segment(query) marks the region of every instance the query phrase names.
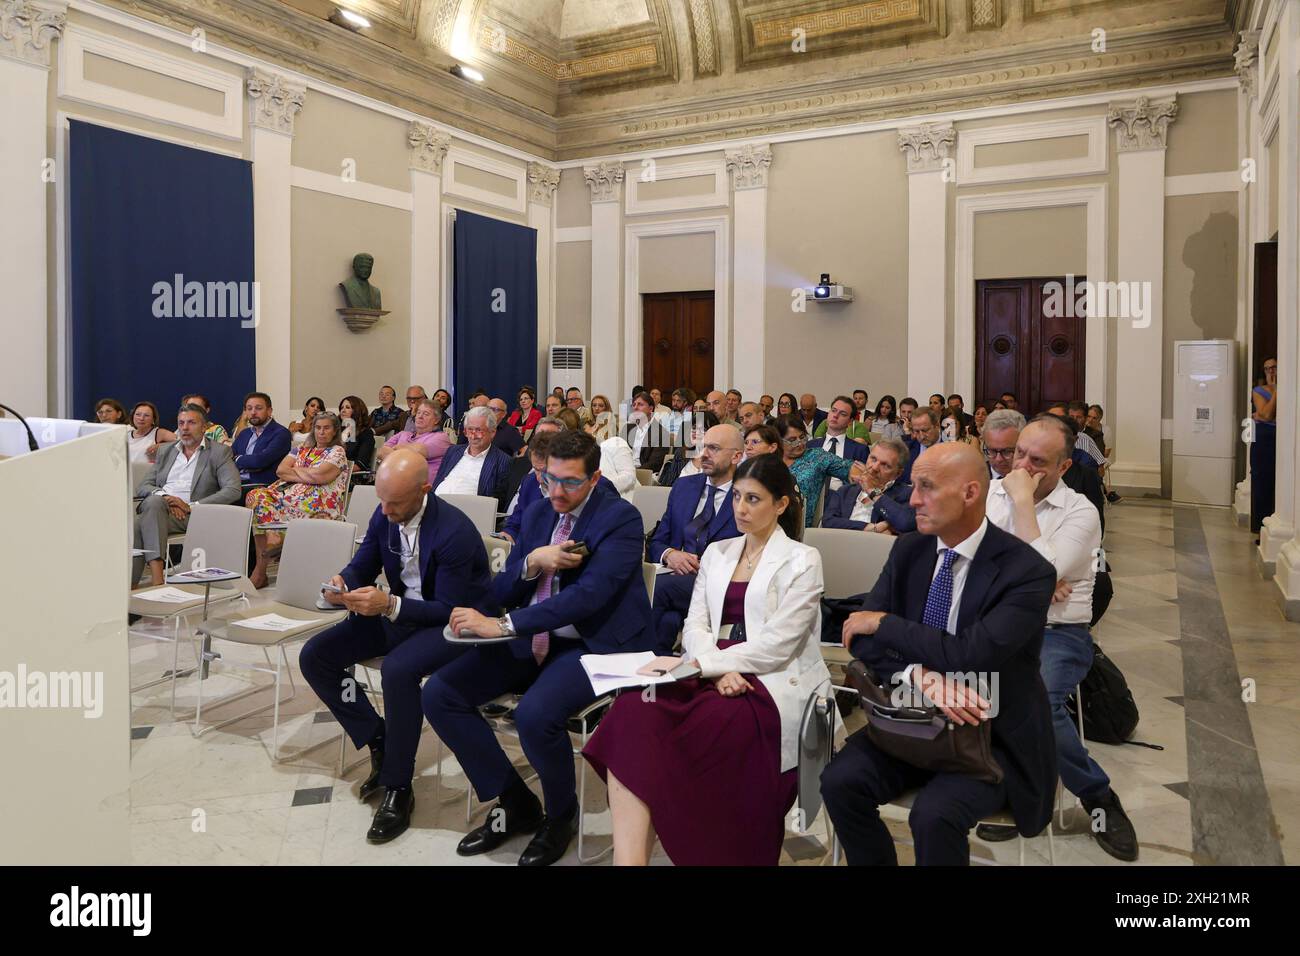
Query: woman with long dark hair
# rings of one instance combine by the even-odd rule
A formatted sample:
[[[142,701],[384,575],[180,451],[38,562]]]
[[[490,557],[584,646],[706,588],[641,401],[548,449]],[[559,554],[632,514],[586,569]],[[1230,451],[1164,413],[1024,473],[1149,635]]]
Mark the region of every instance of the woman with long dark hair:
[[[871,432],[882,437],[905,438],[905,425],[899,420],[897,412],[897,401],[893,395],[884,395],[878,402],[874,413],[870,418],[869,423]]]
[[[818,551],[793,539],[800,527],[794,478],[776,454],[748,458],[735,472],[732,507],[740,537],[713,542],[703,553],[683,634],[683,658],[660,657],[646,665],[645,673],[686,664],[699,668],[699,677],[656,686],[650,701],[635,693],[619,697],[583,753],[608,784],[616,865],[646,865],[656,837],[676,865],[778,865],[785,829],[785,817],[796,799],[799,729],[808,696],[829,687],[830,677],[819,648],[822,567]]]

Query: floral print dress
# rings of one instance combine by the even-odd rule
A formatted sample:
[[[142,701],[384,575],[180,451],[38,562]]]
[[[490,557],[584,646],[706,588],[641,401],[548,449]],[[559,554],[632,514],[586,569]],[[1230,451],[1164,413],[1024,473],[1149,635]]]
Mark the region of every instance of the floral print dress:
[[[269,524],[276,524],[304,518],[321,518],[335,520],[341,519],[349,466],[344,448],[340,445],[325,447],[304,447],[297,451],[295,464],[300,468],[313,466],[326,462],[334,464],[340,469],[338,476],[329,483],[319,485],[278,480],[268,486],[250,491],[246,498],[246,505],[253,509],[254,528]]]

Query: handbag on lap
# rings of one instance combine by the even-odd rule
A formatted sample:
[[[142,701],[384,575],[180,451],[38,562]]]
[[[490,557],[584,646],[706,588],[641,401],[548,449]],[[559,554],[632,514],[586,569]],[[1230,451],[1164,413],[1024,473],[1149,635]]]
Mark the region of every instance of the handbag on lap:
[[[950,721],[938,707],[931,705],[916,707],[895,705],[886,689],[879,684],[874,673],[862,661],[854,660],[844,669],[849,685],[860,694],[867,721],[867,737],[881,751],[912,766],[934,772],[961,773],[989,783],[1001,783],[1003,771],[991,753],[991,721],[959,725]]]

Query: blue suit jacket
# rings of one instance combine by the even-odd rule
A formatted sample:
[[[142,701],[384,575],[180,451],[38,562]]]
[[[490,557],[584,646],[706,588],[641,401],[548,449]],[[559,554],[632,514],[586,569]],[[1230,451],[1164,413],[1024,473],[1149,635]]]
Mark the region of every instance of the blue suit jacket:
[[[291,449],[291,435],[286,427],[271,419],[264,428],[262,434],[257,440],[252,453],[247,453],[246,449],[254,434],[252,428],[245,428],[234,438],[231,449],[236,467],[240,472],[248,474],[247,482],[268,484],[276,480],[276,471],[279,464]]]
[[[504,481],[512,459],[498,448],[490,445],[479,478],[477,494],[490,497],[497,497],[499,487]],[[450,472],[461,460],[468,451],[468,444],[460,443],[449,448],[442,457],[433,485],[435,491]]]
[[[396,623],[418,628],[445,627],[453,608],[459,606],[473,607],[483,613],[495,616],[498,609],[492,597],[490,564],[482,536],[467,515],[430,492],[426,497],[425,510],[420,523],[418,550],[422,600],[402,600]],[[401,542],[397,525],[389,521],[378,506],[371,518],[363,541],[351,561],[340,573],[350,589],[373,585],[382,568],[394,594],[401,598],[409,590],[401,578]]]
[[[591,491],[570,539],[584,542],[590,553],[577,568],[559,573],[559,592],[534,606],[530,604],[541,576],[525,581],[522,576],[525,559],[536,548],[548,545],[560,516],[551,507],[535,502],[524,514],[520,538],[501,573],[493,581],[493,593],[498,603],[510,610],[511,621],[521,638],[510,643],[512,651],[521,658],[531,654],[531,636],[542,631],[551,631],[570,624],[575,627],[588,651],[600,653],[652,650],[655,646],[650,605],[642,574],[644,542],[640,513],[616,492],[599,483]]]
[[[876,501],[869,516],[871,524],[887,520],[896,533],[901,534],[916,530],[915,513],[909,503],[913,487],[906,482],[897,481]],[[828,495],[822,517],[822,527],[861,530],[865,527],[866,522],[852,520],[851,516],[861,491],[859,484],[850,482]]]
[[[685,546],[684,534],[686,527],[693,519],[695,510],[701,499],[707,478],[703,473],[681,478],[674,482],[667,502],[664,516],[658,525],[647,552],[647,560],[653,563],[660,563],[664,549],[672,548],[680,550]],[[735,523],[731,495],[727,494],[704,533],[706,544],[739,536],[739,532]]]
[[[843,443],[843,457],[855,461],[866,462],[870,453],[869,447],[845,437]],[[809,440],[809,447],[824,447],[826,438],[822,437]]]
[[[515,508],[504,522],[501,530],[510,535],[512,541],[519,542],[524,511],[537,502],[548,498],[539,485],[531,469],[520,482],[518,497]],[[617,494],[617,490],[611,481],[602,476],[597,484]]]
[[[1027,836],[1039,833],[1052,817],[1057,772],[1054,733],[1047,695],[1040,674],[1040,656],[1046,619],[1056,582],[1056,570],[1028,544],[990,524],[966,576],[958,612],[955,635],[921,623],[938,556],[936,537],[917,533],[899,537],[872,591],[864,599],[861,609],[887,612],[874,635],[854,637],[849,651],[872,668],[883,683],[912,663],[947,673],[977,672],[998,677],[997,710],[991,725],[994,757],[1003,768],[1010,806],[1020,832]]]

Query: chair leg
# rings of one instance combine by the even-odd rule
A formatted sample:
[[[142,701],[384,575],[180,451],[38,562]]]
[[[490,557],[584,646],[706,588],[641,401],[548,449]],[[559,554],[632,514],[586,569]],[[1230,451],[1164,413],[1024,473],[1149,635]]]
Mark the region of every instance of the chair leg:
[[[1047,829],[1047,833],[1049,852],[1049,865],[1054,867],[1056,864],[1055,858],[1054,835],[1050,823]]]
[[[832,866],[840,866],[841,846],[837,833],[833,833],[832,838]]]
[[[587,775],[587,768],[585,759],[581,755],[587,744],[590,734],[590,729],[585,717],[582,722],[581,746],[575,755],[580,764],[578,774],[579,779],[578,796],[579,805],[578,814],[578,859],[581,864],[589,864],[598,862],[606,856],[613,853],[612,841],[610,846],[589,858],[584,855],[585,829],[585,790]]]
[[[1017,836],[1019,863],[1018,865],[1022,867],[1025,865],[1025,846],[1027,842],[1023,836],[1018,833]]]

